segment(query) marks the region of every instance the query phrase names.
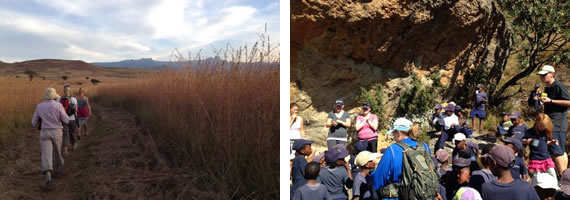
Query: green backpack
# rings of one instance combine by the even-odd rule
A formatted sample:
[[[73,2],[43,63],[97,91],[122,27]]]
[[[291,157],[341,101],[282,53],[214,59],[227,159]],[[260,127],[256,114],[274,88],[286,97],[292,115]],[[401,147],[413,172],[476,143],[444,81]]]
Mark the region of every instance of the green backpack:
[[[439,181],[438,176],[435,171],[434,163],[429,154],[425,149],[423,144],[418,143],[417,147],[413,148],[406,144],[401,142],[395,143],[404,149],[403,158],[403,165],[401,183],[392,183],[378,190],[379,195],[383,198],[397,198],[401,200],[422,200],[427,199],[431,200],[436,198]]]

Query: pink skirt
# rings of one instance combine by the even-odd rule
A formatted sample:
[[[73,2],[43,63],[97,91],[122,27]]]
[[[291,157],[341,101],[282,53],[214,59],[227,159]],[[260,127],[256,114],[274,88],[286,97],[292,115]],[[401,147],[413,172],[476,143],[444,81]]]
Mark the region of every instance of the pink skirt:
[[[555,168],[555,165],[551,158],[547,158],[549,159],[541,160],[530,160],[528,164],[528,170],[530,171],[545,172],[550,168]]]

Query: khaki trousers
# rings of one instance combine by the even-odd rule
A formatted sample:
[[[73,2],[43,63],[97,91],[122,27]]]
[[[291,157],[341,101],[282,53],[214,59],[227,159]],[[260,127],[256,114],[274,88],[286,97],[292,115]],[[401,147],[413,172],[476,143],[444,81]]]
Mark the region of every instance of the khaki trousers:
[[[53,172],[59,172],[64,163],[64,161],[61,153],[62,141],[62,136],[63,134],[62,129],[41,129],[40,134],[41,161],[42,165],[42,172],[47,172],[45,171],[50,170]]]

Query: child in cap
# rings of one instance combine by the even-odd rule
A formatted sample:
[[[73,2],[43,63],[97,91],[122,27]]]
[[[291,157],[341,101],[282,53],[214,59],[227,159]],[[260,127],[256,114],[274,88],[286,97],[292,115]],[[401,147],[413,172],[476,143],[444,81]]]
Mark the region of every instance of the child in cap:
[[[503,200],[507,199],[520,200],[524,199],[533,200],[537,200],[540,198],[531,184],[518,179],[513,179],[510,169],[514,163],[515,157],[514,151],[510,148],[504,145],[498,144],[490,150],[490,152],[484,156],[490,158],[489,166],[493,174],[499,178],[495,181],[490,182],[482,185],[481,197],[486,200]]]
[[[439,149],[436,153],[436,159],[438,163],[438,172],[437,170],[438,175],[440,178],[444,175],[451,171],[448,166],[449,160],[449,153],[443,149]]]
[[[361,169],[359,173],[358,172],[354,178],[353,190],[353,200],[374,200],[378,199],[376,192],[373,190],[371,176],[370,178],[370,173],[375,167],[374,161],[375,157],[372,152],[366,151],[361,151],[356,158],[356,165]]]
[[[311,144],[313,143],[311,140],[300,139],[294,142],[293,148],[296,152],[296,156],[293,162],[292,170],[291,175],[292,173],[292,182],[291,189],[290,193],[292,197],[296,189],[306,184],[306,181],[304,177],[304,171],[307,164],[308,164],[304,156],[308,156],[312,154]]]
[[[304,170],[305,172],[304,178],[305,178],[307,183],[301,187],[297,189],[292,197],[293,200],[329,200],[331,199],[326,187],[318,182],[316,180],[319,175],[320,167],[317,162],[308,163]]]
[[[487,156],[487,155],[491,149],[496,145],[492,143],[493,144],[488,144],[483,147],[481,151],[481,155],[482,155],[480,159],[483,169],[479,170],[473,171],[469,181],[470,185],[470,187],[475,189],[476,190],[480,193],[481,193],[481,188],[482,184],[490,182],[497,180],[497,178],[491,171],[489,167],[489,164],[490,160]]]
[[[503,112],[501,116],[502,116],[502,122],[501,120],[497,127],[497,137],[504,137],[504,136],[508,131],[513,124],[510,119],[510,117],[509,119],[510,113],[507,112]]]
[[[327,151],[323,151],[325,152],[322,152],[318,154],[313,157],[312,161],[315,162],[319,163],[319,164],[321,167],[325,167],[326,166],[325,155]]]
[[[325,156],[326,157],[327,167],[323,168],[318,179],[317,178],[318,182],[326,186],[329,193],[332,199],[348,199],[348,194],[346,188],[352,188],[353,182],[352,175],[347,162],[344,161],[345,157],[347,157],[349,153],[344,144],[337,144],[328,150]]]
[[[441,130],[443,126],[444,125],[442,112],[443,108],[441,104],[438,104],[434,106],[434,112],[432,115],[432,124],[436,130],[437,131],[441,131]]]
[[[528,130],[523,138],[523,144],[529,145],[530,150],[528,166],[528,170],[533,179],[533,183],[537,183],[535,174],[540,173],[544,173],[548,174],[556,179],[555,165],[550,155],[552,151],[549,147],[550,146],[557,144],[558,141],[553,139],[552,135],[553,125],[551,119],[547,115],[543,113],[538,113],[535,122],[532,128]]]
[[[508,137],[513,137],[520,140],[522,143],[522,140],[528,128],[524,123],[522,120],[521,115],[522,114],[518,111],[513,111],[509,116],[513,124],[509,129],[506,135]]]
[[[350,169],[352,174],[354,175],[360,172],[360,168],[356,165],[355,160],[355,159],[359,153],[360,153],[367,150],[368,143],[369,142],[365,140],[361,140],[356,142],[353,144],[354,149],[354,153],[350,156],[349,163]]]
[[[555,194],[554,199],[555,200],[570,200],[570,169],[567,169],[563,171],[560,182],[560,191]]]
[[[462,133],[456,133],[452,141],[455,145],[455,147],[453,151],[452,152],[452,159],[457,159],[455,158],[459,157],[471,160],[471,169],[472,171],[479,170],[480,168],[477,163],[477,154],[479,149],[478,145],[467,141],[466,136]]]
[[[451,174],[443,177],[446,180],[444,185],[446,190],[447,199],[452,199],[460,188],[465,186],[469,186],[471,160],[459,157],[458,157],[453,160],[452,170]]]
[[[502,140],[506,146],[507,146],[512,149],[515,153],[515,162],[512,168],[511,169],[511,173],[513,177],[513,179],[521,179],[524,181],[526,181],[528,177],[528,170],[523,158],[517,155],[520,150],[522,150],[523,146],[521,141],[516,138],[512,137],[509,137]]]

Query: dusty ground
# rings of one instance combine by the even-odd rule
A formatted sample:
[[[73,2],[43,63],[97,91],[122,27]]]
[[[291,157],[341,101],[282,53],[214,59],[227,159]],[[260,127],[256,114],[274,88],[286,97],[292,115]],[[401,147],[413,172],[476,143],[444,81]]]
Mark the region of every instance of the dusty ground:
[[[70,156],[65,159],[65,166],[61,175],[54,178],[52,190],[46,192],[44,178],[41,173],[38,131],[31,128],[24,130],[25,138],[24,142],[0,153],[0,199],[217,199],[224,198],[219,194],[208,192],[194,185],[200,185],[200,180],[203,176],[190,169],[170,168],[161,155],[157,152],[157,146],[148,133],[137,126],[135,117],[124,111],[95,104],[92,109],[94,113],[89,122],[89,135],[81,137],[75,150],[70,152]]]

